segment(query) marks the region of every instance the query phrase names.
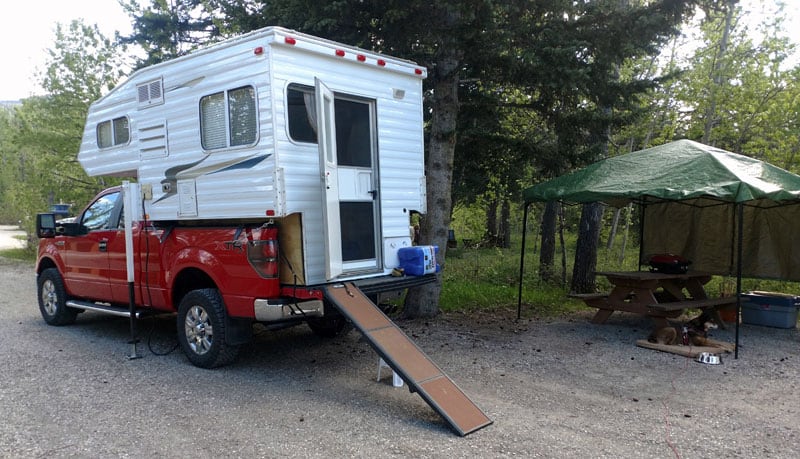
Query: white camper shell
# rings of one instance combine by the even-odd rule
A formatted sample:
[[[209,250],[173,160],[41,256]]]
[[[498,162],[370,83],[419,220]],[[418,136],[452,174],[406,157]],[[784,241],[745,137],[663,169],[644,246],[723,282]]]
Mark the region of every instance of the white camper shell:
[[[335,280],[384,275],[399,265],[397,250],[413,245],[409,233],[410,213],[426,211],[423,145],[422,81],[427,71],[416,64],[277,27],[270,27],[230,39],[174,60],[141,69],[90,107],[78,159],[90,176],[110,175],[137,178],[145,214],[150,221],[180,224],[215,224],[255,219],[272,220],[279,225],[282,250],[289,268],[281,273],[281,281],[309,286]]]

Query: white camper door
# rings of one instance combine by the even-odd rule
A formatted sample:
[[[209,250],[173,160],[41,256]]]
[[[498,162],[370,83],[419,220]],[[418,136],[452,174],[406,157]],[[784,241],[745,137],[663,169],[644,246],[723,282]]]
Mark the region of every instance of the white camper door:
[[[341,94],[335,96],[320,80],[315,79],[317,127],[324,200],[324,225],[326,248],[326,279],[332,280],[341,275],[378,271],[382,266],[380,246],[381,237],[380,206],[377,165],[376,110],[375,100]]]
[[[336,150],[334,93],[320,80],[315,77],[315,85],[318,141],[320,157],[320,167],[323,195],[323,227],[326,259],[325,268],[326,279],[331,280],[343,274],[342,247],[340,232],[341,228],[341,221],[339,203],[337,156]]]

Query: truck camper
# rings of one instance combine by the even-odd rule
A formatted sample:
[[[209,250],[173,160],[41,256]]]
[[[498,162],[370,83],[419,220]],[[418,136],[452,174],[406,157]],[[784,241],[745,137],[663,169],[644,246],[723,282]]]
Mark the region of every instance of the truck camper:
[[[209,368],[234,362],[240,346],[250,339],[255,321],[274,328],[305,322],[318,334],[332,336],[353,325],[362,332],[380,356],[463,435],[491,422],[379,309],[381,296],[436,280],[435,247],[414,247],[409,229],[412,214],[426,212],[423,142],[422,84],[427,69],[412,63],[275,26],[233,38],[175,59],[137,71],[90,107],[77,159],[89,175],[126,177],[125,185],[101,192],[72,222],[58,222],[51,213],[37,216],[37,233],[41,239],[36,270],[40,309],[45,321],[56,326],[72,323],[80,312],[90,310],[130,317],[133,334],[136,318],[146,313],[176,313],[179,344],[193,365]],[[467,421],[450,419],[445,406],[467,407]]]

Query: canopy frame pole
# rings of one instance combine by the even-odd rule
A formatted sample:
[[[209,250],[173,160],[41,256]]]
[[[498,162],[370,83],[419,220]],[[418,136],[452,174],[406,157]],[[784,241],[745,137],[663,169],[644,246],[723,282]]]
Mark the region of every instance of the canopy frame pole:
[[[521,320],[522,295],[523,289],[524,258],[526,242],[527,224],[529,209],[531,203],[526,203],[524,207],[522,234],[519,277],[518,288],[518,300],[517,321]]]
[[[637,262],[637,270],[641,271],[644,252],[645,213],[646,207],[646,195],[639,204],[640,212],[639,239],[639,254]]]
[[[743,263],[743,239],[744,217],[744,204],[740,202],[737,205],[738,220],[737,225],[738,238],[737,251],[737,273],[736,292],[737,290],[736,307],[735,336],[735,341],[734,358],[738,360],[739,348],[740,322],[741,310],[742,279]]]

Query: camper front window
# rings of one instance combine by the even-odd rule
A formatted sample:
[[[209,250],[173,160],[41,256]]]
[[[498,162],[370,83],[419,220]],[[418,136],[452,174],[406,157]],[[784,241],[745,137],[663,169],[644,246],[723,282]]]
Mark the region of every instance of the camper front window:
[[[120,117],[112,120],[102,122],[97,125],[97,143],[99,148],[107,148],[128,143],[130,137],[129,126],[129,122],[127,117]]]
[[[205,96],[200,100],[201,143],[204,150],[210,150],[230,147],[252,145],[257,141],[257,116],[255,90],[252,86],[244,87]]]

